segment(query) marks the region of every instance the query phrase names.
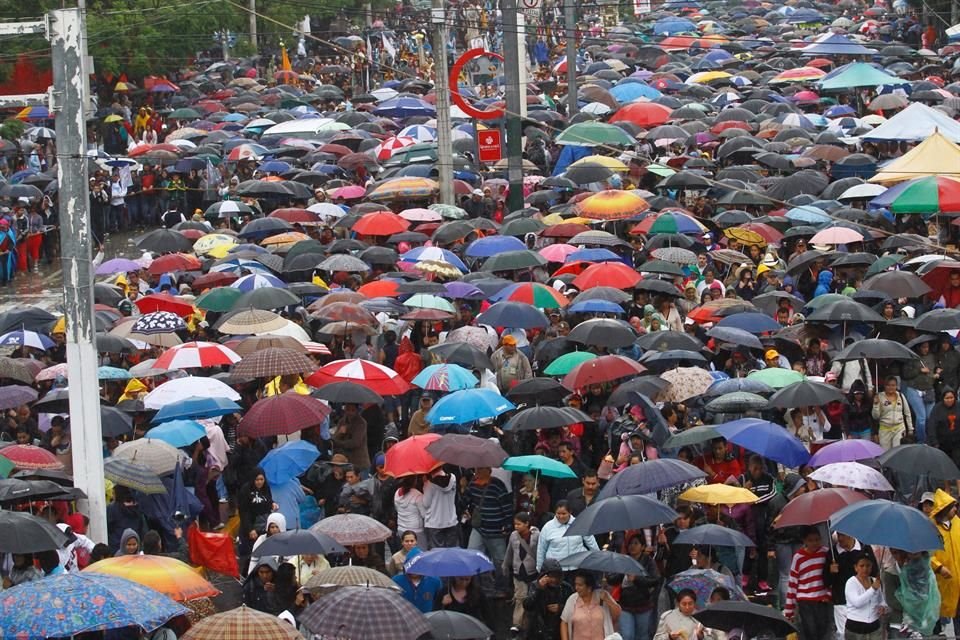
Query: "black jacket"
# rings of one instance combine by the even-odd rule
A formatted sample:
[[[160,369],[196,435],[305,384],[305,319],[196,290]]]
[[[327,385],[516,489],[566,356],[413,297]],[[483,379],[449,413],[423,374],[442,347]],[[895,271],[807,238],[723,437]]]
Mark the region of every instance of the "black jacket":
[[[575,591],[566,581],[555,587],[540,588],[538,580],[530,583],[527,595],[523,602],[523,606],[528,615],[529,625],[529,638],[540,640],[559,640],[561,620],[560,615],[567,600]],[[552,613],[547,610],[547,606],[552,604],[560,605],[556,613]]]

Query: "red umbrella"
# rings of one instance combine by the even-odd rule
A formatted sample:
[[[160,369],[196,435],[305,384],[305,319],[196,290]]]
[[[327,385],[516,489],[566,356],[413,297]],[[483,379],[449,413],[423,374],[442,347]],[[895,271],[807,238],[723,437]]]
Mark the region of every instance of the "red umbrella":
[[[346,359],[332,362],[324,366],[306,378],[305,382],[311,386],[318,388],[330,383],[347,381],[360,384],[382,395],[399,395],[407,392],[411,387],[396,371],[385,366],[361,359]]]
[[[202,269],[202,265],[200,261],[197,257],[187,254],[181,253],[174,253],[161,256],[153,260],[147,271],[152,275],[161,275],[165,273],[176,271],[198,271]]]
[[[322,401],[307,395],[301,395],[293,390],[282,394],[264,398],[256,402],[247,412],[239,423],[238,434],[254,438],[291,434],[301,430],[320,425],[330,414],[330,408]]]
[[[320,216],[313,212],[299,208],[283,208],[277,209],[270,213],[268,217],[281,219],[293,224],[316,224],[320,222]]]
[[[397,477],[426,474],[432,472],[443,463],[426,451],[427,446],[441,438],[440,434],[429,434],[412,436],[392,446],[386,453],[385,473]]]
[[[159,311],[167,311],[175,314],[181,317],[185,318],[193,314],[196,311],[192,305],[184,301],[177,299],[170,295],[161,293],[147,296],[134,301],[141,313],[149,313]]]
[[[626,357],[615,355],[605,355],[583,362],[572,369],[561,382],[563,386],[569,389],[583,389],[595,384],[600,384],[624,378],[633,377],[645,372],[646,368],[637,362]]]
[[[398,215],[391,212],[380,211],[380,212],[369,213],[363,216],[353,225],[352,230],[359,234],[370,236],[389,236],[407,230],[411,223]]]
[[[209,272],[198,277],[192,282],[191,288],[196,292],[201,292],[206,289],[226,286],[239,279],[237,275],[227,272]]]
[[[750,222],[738,226],[738,228],[750,230],[760,235],[769,243],[778,244],[783,237],[783,234],[775,228],[765,223]]]
[[[921,279],[935,291],[941,292],[946,290],[950,285],[949,281],[951,273],[960,271],[960,262],[949,260],[941,262],[928,272],[922,275]]]
[[[182,229],[177,232],[191,240],[196,240],[207,235],[207,232],[197,229]]]
[[[592,265],[586,269],[572,281],[573,286],[582,291],[598,286],[608,286],[619,289],[626,289],[634,287],[641,279],[641,275],[621,262],[606,262]]]
[[[670,119],[671,109],[657,103],[649,102],[635,102],[627,105],[618,110],[608,121],[614,123],[621,121],[631,122],[645,128],[657,126],[664,124]]]
[[[799,496],[788,503],[774,522],[774,527],[778,528],[813,525],[825,522],[835,513],[848,505],[867,500],[866,496],[851,489],[845,488],[829,488],[818,490]]]
[[[397,297],[402,294],[398,290],[399,284],[396,280],[376,280],[363,285],[356,291],[370,298],[383,297]]]
[[[540,233],[541,237],[562,238],[566,239],[571,238],[580,233],[591,230],[589,226],[575,223],[561,223],[556,225],[548,226]]]
[[[0,450],[0,455],[11,461],[16,469],[23,470],[43,469],[48,470],[63,470],[63,465],[54,454],[45,449],[32,445],[17,444],[8,446]]]
[[[178,370],[192,368],[201,368],[236,364],[241,359],[238,354],[226,346],[218,343],[206,342],[190,342],[172,347],[158,357],[154,364],[155,369]]]

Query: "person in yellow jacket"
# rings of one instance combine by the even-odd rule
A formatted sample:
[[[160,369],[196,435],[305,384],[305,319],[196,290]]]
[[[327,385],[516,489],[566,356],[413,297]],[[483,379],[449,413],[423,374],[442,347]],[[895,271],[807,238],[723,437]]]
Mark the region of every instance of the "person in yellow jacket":
[[[950,494],[938,488],[934,496],[934,505],[930,516],[942,536],[944,548],[931,554],[931,567],[935,575],[941,597],[940,618],[956,619],[958,614],[958,602],[960,602],[960,519],[957,515],[957,501]]]

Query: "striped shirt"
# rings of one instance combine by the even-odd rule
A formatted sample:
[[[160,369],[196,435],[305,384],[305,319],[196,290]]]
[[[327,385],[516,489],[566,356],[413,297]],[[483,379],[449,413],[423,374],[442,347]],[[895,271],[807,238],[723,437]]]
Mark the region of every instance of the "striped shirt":
[[[793,557],[790,569],[788,586],[785,603],[784,614],[789,617],[795,613],[797,602],[803,601],[812,602],[831,602],[831,592],[824,580],[824,573],[828,559],[828,551],[826,547],[821,547],[814,552],[810,552],[805,548],[801,548]]]

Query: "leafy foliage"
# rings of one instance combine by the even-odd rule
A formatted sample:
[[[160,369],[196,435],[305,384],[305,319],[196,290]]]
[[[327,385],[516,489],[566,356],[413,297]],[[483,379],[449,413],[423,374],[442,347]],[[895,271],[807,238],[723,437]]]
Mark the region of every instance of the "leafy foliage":
[[[19,140],[25,131],[26,125],[24,122],[16,119],[6,119],[0,126],[0,138],[10,141],[15,141]]]

